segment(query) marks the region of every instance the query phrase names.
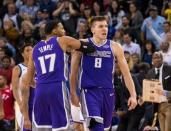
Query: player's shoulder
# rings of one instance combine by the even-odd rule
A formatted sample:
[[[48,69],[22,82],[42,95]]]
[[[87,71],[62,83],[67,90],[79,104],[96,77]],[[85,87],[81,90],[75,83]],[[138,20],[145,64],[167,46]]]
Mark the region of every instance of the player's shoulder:
[[[114,48],[122,48],[121,44],[112,40],[110,40],[111,46]]]
[[[13,69],[13,74],[20,74],[21,70],[20,66],[18,65],[20,64],[16,65],[15,65]]]

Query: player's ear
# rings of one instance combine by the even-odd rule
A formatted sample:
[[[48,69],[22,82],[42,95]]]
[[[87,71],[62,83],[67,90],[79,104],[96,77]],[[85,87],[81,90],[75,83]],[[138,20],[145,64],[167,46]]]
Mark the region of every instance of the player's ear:
[[[92,25],[91,30],[92,34],[94,34],[94,32],[95,34],[94,29]]]

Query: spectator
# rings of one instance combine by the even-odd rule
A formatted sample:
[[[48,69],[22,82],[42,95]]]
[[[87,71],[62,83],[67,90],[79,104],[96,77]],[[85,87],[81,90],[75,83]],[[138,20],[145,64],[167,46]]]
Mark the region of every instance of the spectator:
[[[30,20],[30,21],[34,22],[36,14],[38,10],[38,6],[35,4],[35,0],[26,0],[25,4],[20,7],[19,12],[20,16],[25,20]]]
[[[163,42],[160,47],[161,48],[161,52],[163,56],[163,62],[171,66],[171,51],[169,49],[169,44],[166,40],[166,42]]]
[[[38,9],[42,10],[46,9],[48,12],[51,19],[53,18],[52,15],[52,14],[56,8],[56,3],[51,0],[40,0],[39,3],[40,8]]]
[[[0,48],[0,67],[2,67],[2,58],[6,55],[5,50],[4,48]]]
[[[76,34],[73,36],[78,39],[82,39],[90,37],[90,34],[87,33],[87,27],[88,29],[87,22],[88,21],[83,20],[79,22],[78,25],[78,30]]]
[[[132,57],[130,53],[131,52],[125,51],[124,50],[124,55],[127,62],[128,64],[128,66],[130,70],[131,72],[133,68],[133,62]]]
[[[14,23],[17,29],[20,29],[21,27],[22,18],[18,15],[16,7],[14,3],[11,3],[7,5],[7,9],[8,9],[6,14],[5,15],[3,19],[3,21],[5,21],[9,19],[11,19]]]
[[[136,39],[138,43],[141,43],[140,35],[142,22],[143,22],[143,18],[142,14],[139,10],[135,2],[131,2],[133,3],[130,3],[129,7],[130,15],[130,24],[131,28],[136,32],[133,32],[137,34],[136,37],[137,35]]]
[[[125,14],[125,12],[121,9],[120,8],[119,2],[117,0],[113,0],[111,3],[111,6],[110,4],[108,14],[111,18],[111,21],[113,26],[114,26],[116,30],[119,29],[120,25],[121,27],[122,22],[122,18]]]
[[[10,19],[6,20],[3,22],[3,25],[4,33],[6,37],[13,46],[16,46],[18,41],[19,36],[19,32],[17,28],[15,26],[14,22]]]
[[[171,24],[171,1],[170,0],[166,1],[166,0],[163,2],[163,7],[161,13],[164,17],[165,15],[167,19]]]
[[[151,42],[147,40],[146,42],[145,40],[145,47],[144,52],[142,56],[142,61],[147,63],[151,65],[152,65],[152,56],[155,51],[155,45]]]
[[[92,17],[92,9],[88,6],[86,6],[84,10],[84,16],[87,21],[88,21],[88,25],[90,25]]]
[[[150,31],[153,36],[158,42],[160,44],[166,40],[166,36],[168,32],[169,33],[171,30],[171,26],[170,22],[166,21],[163,23],[163,28],[164,32],[161,34],[157,34],[150,23],[148,23],[148,27]]]
[[[122,44],[123,44],[123,34],[122,30],[117,30],[116,29],[115,34],[113,38],[114,41],[119,43]]]
[[[53,15],[54,17],[58,17],[61,21],[63,23],[65,30],[66,28],[67,35],[73,36],[76,32],[75,33],[77,20],[76,16],[78,15],[78,14],[76,10],[74,8],[74,3],[72,3],[72,2],[68,0],[64,0],[63,2],[62,0],[62,4],[61,2],[59,8],[57,8],[53,13]]]
[[[141,62],[140,55],[136,53],[133,53],[132,56],[133,64],[133,68],[132,73],[134,74],[139,72],[139,67],[138,66],[140,63]]]
[[[6,81],[7,82],[5,77],[2,75],[0,75],[0,93],[2,97],[3,101],[4,114],[4,118],[1,120],[0,121],[0,130],[3,131],[10,131],[14,130],[14,129],[15,123],[14,125],[15,120],[14,115],[15,117],[14,108],[14,100],[13,96],[12,91],[8,85],[6,85]]]
[[[102,6],[101,8],[100,4],[96,1],[93,2],[93,6],[92,15],[94,16],[98,16],[102,15]]]
[[[0,37],[0,48],[4,48],[6,52],[7,55],[11,57],[15,57],[16,53],[16,49],[10,44],[8,42],[6,38],[4,37]]]
[[[156,32],[158,34],[159,34],[163,33],[163,29],[162,26],[165,21],[165,18],[161,16],[158,15],[158,10],[156,6],[151,6],[149,10],[149,12],[150,16],[146,18],[143,22],[141,29],[142,33],[142,41],[146,40],[144,39],[152,41],[155,45],[156,49],[159,49],[159,45],[158,41],[154,38],[150,31],[148,27],[148,23],[152,23],[151,24],[153,28]]]
[[[141,51],[140,46],[136,43],[132,42],[130,35],[127,33],[126,32],[123,36],[123,40],[124,42],[123,47],[124,51],[126,51],[130,52],[131,56],[133,53],[136,53],[140,55],[141,57]]]
[[[6,77],[7,81],[7,85],[10,85],[11,84],[12,74],[11,60],[11,58],[7,56],[5,56],[1,59],[2,63],[2,67],[0,69],[0,75],[4,75],[2,76]]]

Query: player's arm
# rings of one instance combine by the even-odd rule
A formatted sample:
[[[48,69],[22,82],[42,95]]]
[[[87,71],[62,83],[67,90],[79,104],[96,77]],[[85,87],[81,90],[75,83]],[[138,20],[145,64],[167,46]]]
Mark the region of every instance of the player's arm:
[[[19,89],[19,76],[21,72],[21,71],[18,65],[14,67],[12,73],[12,89],[14,97],[18,104],[20,106],[22,102],[20,97],[19,94],[18,87]]]
[[[28,104],[28,102],[30,93],[29,88],[24,86],[24,84],[22,84],[22,87],[21,86],[22,90],[22,111],[24,118],[24,127],[27,129],[31,129],[31,123],[29,118],[28,107],[29,109]],[[26,83],[26,75],[24,75],[22,81],[23,82],[21,83]]]
[[[116,43],[114,43],[113,45],[112,43],[112,48],[114,52],[116,58],[122,73],[122,75],[123,75],[126,86],[128,88],[130,95],[130,97],[128,101],[129,110],[133,109],[135,108],[137,104],[136,97],[136,93],[135,88],[130,72],[128,65],[124,56],[124,52],[120,44]]]
[[[73,51],[71,50],[75,49],[84,53],[90,53],[95,51],[95,50],[94,46],[93,46],[87,42],[86,41],[78,40],[74,38],[67,36],[61,36],[63,37],[59,37],[58,40],[62,49],[65,51]]]
[[[78,83],[77,85],[78,77],[79,67],[81,55],[81,53],[77,51],[75,51],[72,53],[71,64],[71,68],[70,81],[70,85],[71,99],[71,103],[75,106],[79,106],[79,100],[77,95],[76,90]]]

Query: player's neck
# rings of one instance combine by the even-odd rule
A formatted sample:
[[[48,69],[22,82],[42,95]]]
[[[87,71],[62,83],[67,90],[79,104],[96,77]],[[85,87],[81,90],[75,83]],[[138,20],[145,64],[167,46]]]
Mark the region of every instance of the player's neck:
[[[22,63],[26,66],[28,66],[28,60],[27,60]]]
[[[95,43],[101,45],[99,44],[103,44],[106,40],[99,39],[95,37],[92,38]]]

